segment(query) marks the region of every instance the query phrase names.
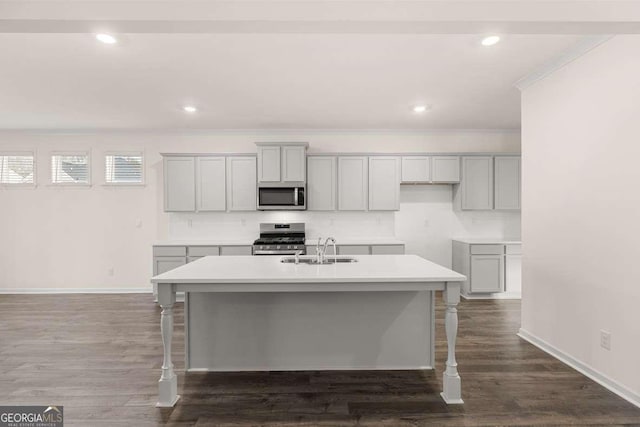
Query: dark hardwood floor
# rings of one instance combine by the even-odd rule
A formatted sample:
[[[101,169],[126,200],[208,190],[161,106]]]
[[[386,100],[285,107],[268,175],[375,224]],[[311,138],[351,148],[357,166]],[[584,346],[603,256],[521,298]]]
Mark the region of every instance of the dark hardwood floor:
[[[185,377],[183,370],[183,327],[182,305],[178,305],[173,359],[180,376],[179,393],[183,396],[174,409],[154,408],[160,371],[162,349],[159,327],[159,311],[148,294],[123,295],[0,295],[0,405],[17,404],[64,405],[66,426],[97,426],[198,425],[245,426],[268,425],[342,426],[352,425],[375,426],[570,425],[640,425],[640,410],[516,336],[520,320],[520,301],[463,301],[459,307],[460,325],[458,344],[458,361],[463,383],[464,405],[447,406],[440,399],[440,380],[446,352],[446,343],[443,331],[443,308],[438,297],[436,371],[275,372],[267,373],[191,373]]]

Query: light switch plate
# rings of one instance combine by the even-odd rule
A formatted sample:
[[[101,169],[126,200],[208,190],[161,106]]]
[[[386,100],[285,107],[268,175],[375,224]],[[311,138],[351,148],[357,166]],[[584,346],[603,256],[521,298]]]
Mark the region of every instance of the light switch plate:
[[[607,331],[601,329],[600,334],[600,343],[601,347],[607,350],[611,350],[611,333]]]

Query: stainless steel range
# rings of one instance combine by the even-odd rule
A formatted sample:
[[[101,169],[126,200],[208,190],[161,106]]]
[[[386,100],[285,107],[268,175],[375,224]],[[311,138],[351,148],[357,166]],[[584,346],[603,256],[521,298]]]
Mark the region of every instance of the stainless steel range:
[[[253,247],[252,251],[253,255],[292,255],[301,250],[301,254],[306,254],[305,239],[305,223],[260,223],[260,238],[254,241]]]

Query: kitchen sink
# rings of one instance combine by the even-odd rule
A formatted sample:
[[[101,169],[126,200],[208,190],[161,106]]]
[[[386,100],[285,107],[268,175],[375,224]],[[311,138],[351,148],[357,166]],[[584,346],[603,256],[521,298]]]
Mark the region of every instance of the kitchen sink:
[[[357,258],[344,256],[342,257],[327,257],[320,264],[316,257],[299,257],[299,264],[320,265],[324,265],[340,263],[352,263],[357,262]],[[289,256],[281,258],[280,262],[285,263],[291,263],[295,264],[295,256]]]

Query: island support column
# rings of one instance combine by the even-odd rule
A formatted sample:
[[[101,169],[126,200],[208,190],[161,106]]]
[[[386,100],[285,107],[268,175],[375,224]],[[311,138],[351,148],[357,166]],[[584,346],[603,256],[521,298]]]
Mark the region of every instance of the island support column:
[[[157,407],[173,407],[180,397],[177,393],[177,377],[174,372],[171,357],[173,326],[173,308],[176,298],[176,294],[172,284],[158,284],[158,302],[162,309],[161,318],[161,329],[163,344],[163,352],[164,354],[161,377],[159,381],[159,393]]]
[[[460,300],[460,282],[447,282],[443,293],[444,301],[446,305],[445,320],[445,326],[448,348],[448,357],[446,363],[446,368],[443,377],[443,391],[441,395],[444,400],[447,404],[460,404],[464,403],[461,396],[461,379],[458,373],[455,355],[455,348],[458,324],[457,306]]]

